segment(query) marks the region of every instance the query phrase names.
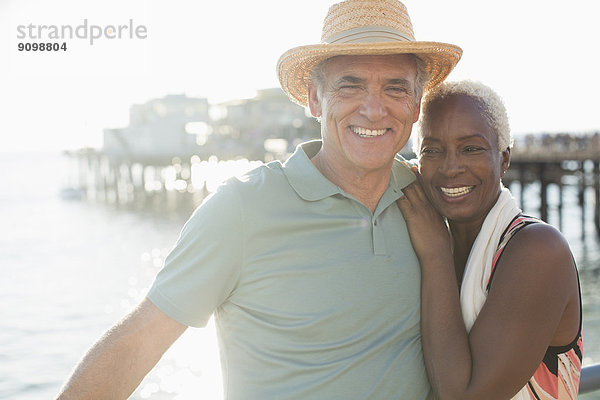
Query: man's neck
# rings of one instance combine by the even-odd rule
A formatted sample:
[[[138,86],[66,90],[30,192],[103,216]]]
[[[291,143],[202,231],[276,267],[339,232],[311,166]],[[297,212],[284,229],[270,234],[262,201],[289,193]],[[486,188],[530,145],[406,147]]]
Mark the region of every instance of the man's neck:
[[[321,151],[310,160],[313,164],[325,177],[344,191],[354,197],[371,210],[373,214],[381,197],[389,185],[391,169],[371,171],[362,171],[339,168],[336,168],[329,163]]]

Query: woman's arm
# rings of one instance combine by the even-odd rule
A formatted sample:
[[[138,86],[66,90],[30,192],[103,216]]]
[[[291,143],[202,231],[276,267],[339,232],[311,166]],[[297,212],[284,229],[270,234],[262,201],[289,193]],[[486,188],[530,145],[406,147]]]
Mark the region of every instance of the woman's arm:
[[[575,268],[567,244],[559,233],[549,225],[533,224],[523,229],[509,242],[496,268],[494,280],[487,299],[470,333],[466,332],[461,313],[458,288],[447,231],[440,228],[440,217],[430,205],[420,187],[416,183],[405,189],[405,196],[398,203],[408,225],[412,242],[420,262],[422,271],[422,338],[425,361],[433,388],[439,399],[508,399],[524,386],[537,368],[549,345],[567,344],[576,337],[579,321],[578,288]]]

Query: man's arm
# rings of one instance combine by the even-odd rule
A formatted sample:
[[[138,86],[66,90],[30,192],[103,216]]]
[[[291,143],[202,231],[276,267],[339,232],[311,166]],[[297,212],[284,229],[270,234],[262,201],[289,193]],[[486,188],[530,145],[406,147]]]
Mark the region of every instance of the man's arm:
[[[146,298],[140,303],[138,307],[108,331],[88,352],[81,361],[59,394],[58,399],[62,400],[77,399],[96,399],[100,398],[125,399],[129,397],[145,376],[154,366],[175,340],[186,330],[186,326],[174,320],[157,308],[151,301]]]

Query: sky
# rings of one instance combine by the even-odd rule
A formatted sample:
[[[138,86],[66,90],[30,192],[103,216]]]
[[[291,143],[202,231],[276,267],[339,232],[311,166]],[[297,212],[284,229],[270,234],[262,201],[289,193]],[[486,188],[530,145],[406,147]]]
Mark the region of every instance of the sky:
[[[129,106],[171,94],[185,94],[191,97],[205,97],[214,103],[239,98],[251,98],[256,90],[278,86],[275,68],[278,57],[291,47],[319,42],[323,18],[333,1],[323,0],[173,0],[168,2],[156,0],[0,0],[0,151],[33,151],[75,149],[86,146],[102,147],[102,129],[128,126]],[[514,135],[547,132],[587,132],[600,130],[599,100],[600,82],[596,75],[600,60],[597,5],[589,0],[554,1],[526,0],[484,1],[470,0],[405,0],[417,40],[447,42],[463,47],[463,57],[448,79],[476,79],[494,88],[504,98]],[[67,44],[67,51],[18,51],[19,43],[34,42],[39,28],[47,37],[52,26],[68,26],[85,37],[53,41]],[[92,26],[109,30],[106,37],[90,40]]]

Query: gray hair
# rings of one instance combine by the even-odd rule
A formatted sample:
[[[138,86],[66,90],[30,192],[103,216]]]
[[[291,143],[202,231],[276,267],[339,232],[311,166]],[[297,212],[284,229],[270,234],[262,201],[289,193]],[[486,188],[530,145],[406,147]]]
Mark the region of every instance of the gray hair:
[[[430,90],[425,96],[422,103],[421,112],[421,117],[419,121],[416,139],[413,144],[413,151],[418,154],[424,131],[426,130],[428,125],[431,111],[430,110],[432,104],[453,96],[460,95],[465,96],[475,101],[481,109],[481,112],[497,135],[498,141],[498,148],[501,152],[513,146],[513,140],[510,129],[509,122],[505,106],[500,96],[489,87],[481,83],[468,80],[453,82],[445,82]]]
[[[415,61],[416,70],[415,89],[415,99],[418,104],[420,102],[423,94],[425,85],[429,79],[429,74],[426,68],[425,62],[414,54],[406,54],[412,56]],[[320,96],[325,83],[326,78],[325,75],[325,67],[328,61],[336,57],[331,57],[320,62],[313,67],[310,72],[309,78],[316,86]]]

